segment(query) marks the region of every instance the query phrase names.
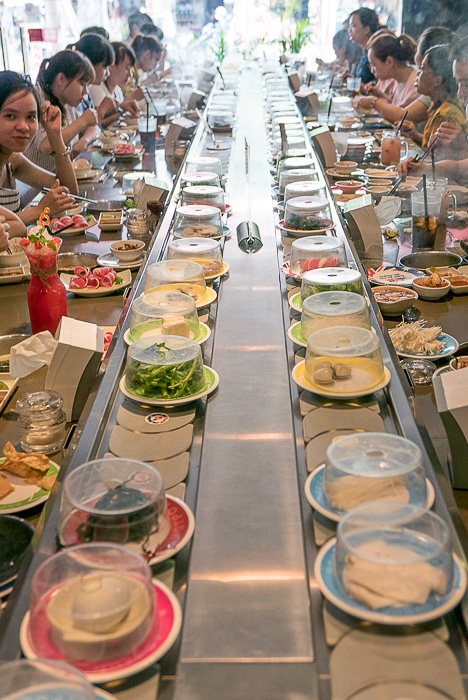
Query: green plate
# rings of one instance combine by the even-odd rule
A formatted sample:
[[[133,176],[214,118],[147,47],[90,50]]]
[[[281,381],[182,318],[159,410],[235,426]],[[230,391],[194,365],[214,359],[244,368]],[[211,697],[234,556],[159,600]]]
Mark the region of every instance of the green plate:
[[[169,406],[183,405],[204,397],[213,392],[217,387],[219,383],[219,376],[216,371],[204,365],[204,371],[205,383],[202,389],[198,393],[188,396],[172,400],[161,399],[142,397],[130,392],[126,385],[126,377],[124,374],[120,381],[119,387],[123,394],[128,398],[144,405]]]
[[[132,334],[129,328],[124,335],[124,339],[129,345],[141,338],[144,333],[153,329],[161,327],[162,323],[162,320],[158,320],[154,321],[149,321],[140,325],[135,330],[137,331]],[[211,330],[205,323],[199,323],[198,329],[193,339],[196,342],[200,344],[206,341],[211,336]],[[163,338],[167,336],[155,334],[154,338]]]
[[[15,513],[21,512],[46,501],[50,495],[50,491],[44,490],[33,484],[27,484],[26,479],[6,471],[2,471],[2,473],[16,489],[0,501],[0,514]],[[49,460],[49,468],[47,472],[44,476],[50,476],[58,473],[60,467],[54,462]],[[5,457],[0,460],[0,466],[5,461]]]
[[[307,347],[307,341],[302,333],[301,322],[297,322],[291,326],[288,330],[288,336],[293,343],[302,347]]]
[[[302,311],[302,302],[301,295],[302,294],[298,293],[289,298],[289,304],[291,308],[297,311]]]

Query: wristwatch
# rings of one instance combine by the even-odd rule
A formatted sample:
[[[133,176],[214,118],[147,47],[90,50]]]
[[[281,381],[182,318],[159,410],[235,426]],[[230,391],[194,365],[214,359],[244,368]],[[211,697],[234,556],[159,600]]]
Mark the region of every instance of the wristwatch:
[[[374,97],[374,98],[370,104],[370,108],[371,110],[375,108],[376,103],[379,98],[378,97]]]

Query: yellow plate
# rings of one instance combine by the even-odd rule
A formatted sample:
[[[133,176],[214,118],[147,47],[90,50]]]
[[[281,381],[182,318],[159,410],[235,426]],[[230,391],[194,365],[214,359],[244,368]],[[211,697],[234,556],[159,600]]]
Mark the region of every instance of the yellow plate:
[[[229,265],[225,262],[223,262],[223,265],[221,271],[215,274],[209,275],[205,275],[205,280],[207,281],[211,281],[216,279],[221,276],[223,276],[229,272]]]
[[[378,383],[364,391],[358,392],[354,391],[344,392],[336,392],[318,385],[310,383],[304,376],[305,364],[304,360],[295,366],[292,372],[292,377],[296,384],[302,388],[318,395],[326,397],[339,399],[356,398],[369,395],[385,387],[389,383],[391,376],[390,371],[384,366],[384,377]]]

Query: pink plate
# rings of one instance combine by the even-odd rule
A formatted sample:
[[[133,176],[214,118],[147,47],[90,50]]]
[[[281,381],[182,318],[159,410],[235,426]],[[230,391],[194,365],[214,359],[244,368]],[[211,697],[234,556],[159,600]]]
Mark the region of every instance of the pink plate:
[[[194,529],[194,517],[192,512],[188,506],[181,500],[168,494],[166,497],[170,527],[168,535],[164,541],[157,548],[153,555],[148,562],[152,566],[173,556],[184,547],[187,542],[191,539]]]
[[[151,629],[146,639],[135,652],[119,659],[94,663],[72,662],[75,667],[82,671],[92,683],[103,683],[121,679],[133,675],[150,666],[164,655],[171,647],[175,641],[180,631],[182,619],[182,613],[179,602],[173,592],[158,580],[153,579],[159,615],[155,618]],[[45,610],[40,616],[37,623],[40,628],[40,633],[43,640],[43,646],[38,655],[33,645],[30,634],[30,612],[28,611],[22,621],[20,633],[20,641],[23,653],[28,659],[47,658],[63,661],[67,661],[50,639],[51,628]]]
[[[301,281],[301,276],[300,276],[295,273],[291,272],[290,268],[290,264],[288,260],[281,265],[280,270],[283,274],[292,279],[297,281]]]

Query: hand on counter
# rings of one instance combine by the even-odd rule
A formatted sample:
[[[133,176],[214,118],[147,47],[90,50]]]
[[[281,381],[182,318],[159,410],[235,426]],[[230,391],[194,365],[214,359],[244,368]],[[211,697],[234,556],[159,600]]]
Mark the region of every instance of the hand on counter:
[[[6,221],[4,216],[0,216],[0,252],[5,251],[9,244],[9,230],[10,226]]]

